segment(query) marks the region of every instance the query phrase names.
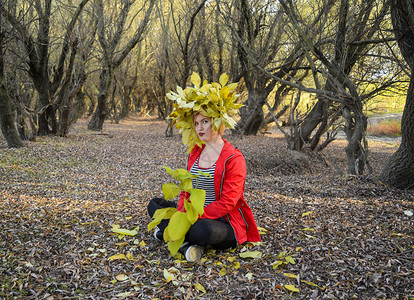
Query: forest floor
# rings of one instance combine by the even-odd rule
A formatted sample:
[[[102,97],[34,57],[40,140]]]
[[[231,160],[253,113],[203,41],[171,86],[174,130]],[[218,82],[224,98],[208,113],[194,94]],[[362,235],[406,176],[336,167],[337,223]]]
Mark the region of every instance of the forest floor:
[[[19,149],[7,149],[5,141],[0,138],[0,299],[120,299],[125,298],[168,299],[414,299],[414,205],[413,192],[392,189],[380,183],[377,178],[383,166],[399,145],[369,141],[372,176],[340,176],[330,162],[335,161],[342,170],[346,169],[345,140],[335,141],[320,154],[288,151],[283,137],[274,134],[244,137],[225,134],[225,138],[241,149],[248,165],[245,196],[253,211],[262,235],[262,244],[243,244],[234,250],[216,252],[209,250],[199,262],[189,263],[179,257],[171,257],[165,243],[155,240],[146,227],[150,221],[145,207],[152,197],[161,196],[161,185],[172,180],[161,167],[186,168],[186,149],[177,133],[172,137],[165,137],[165,123],[156,119],[134,118],[115,124],[106,123],[102,132],[86,131],[86,120],[78,121],[67,138],[43,136]],[[116,227],[137,231],[134,236],[124,236],[111,231]],[[251,258],[242,258],[247,252]]]

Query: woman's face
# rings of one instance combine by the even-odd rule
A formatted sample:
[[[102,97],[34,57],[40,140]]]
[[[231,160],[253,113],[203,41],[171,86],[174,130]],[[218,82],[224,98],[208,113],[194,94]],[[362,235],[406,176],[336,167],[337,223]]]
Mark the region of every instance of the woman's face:
[[[205,116],[200,113],[198,113],[194,118],[194,124],[195,130],[201,141],[206,142],[208,142],[218,137],[218,133],[213,131],[212,127],[211,118]]]

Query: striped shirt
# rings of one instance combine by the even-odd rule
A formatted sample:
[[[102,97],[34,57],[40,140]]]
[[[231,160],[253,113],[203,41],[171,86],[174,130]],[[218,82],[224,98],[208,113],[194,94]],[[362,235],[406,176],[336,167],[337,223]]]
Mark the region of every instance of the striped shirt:
[[[192,179],[193,184],[193,188],[204,189],[206,192],[205,202],[204,207],[210,204],[216,200],[214,181],[214,174],[216,166],[216,163],[209,168],[203,168],[199,167],[199,157],[198,157],[191,168],[190,173],[194,175],[201,175],[197,178]],[[210,174],[212,177],[207,177],[199,174],[199,171]],[[224,217],[217,219],[221,221],[225,221]]]

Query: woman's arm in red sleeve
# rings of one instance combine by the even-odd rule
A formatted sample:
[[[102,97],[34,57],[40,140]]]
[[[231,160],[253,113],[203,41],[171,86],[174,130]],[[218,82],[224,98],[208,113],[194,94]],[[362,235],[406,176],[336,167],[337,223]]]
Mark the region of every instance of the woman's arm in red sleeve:
[[[244,158],[240,153],[228,161],[226,166],[222,188],[221,193],[221,197],[204,208],[204,213],[200,218],[216,219],[224,216],[231,212],[236,206],[244,191],[246,174],[246,166]]]

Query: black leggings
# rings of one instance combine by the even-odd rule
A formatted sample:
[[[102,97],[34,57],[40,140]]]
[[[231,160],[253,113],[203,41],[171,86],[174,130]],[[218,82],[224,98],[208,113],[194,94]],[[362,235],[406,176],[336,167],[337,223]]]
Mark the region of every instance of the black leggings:
[[[189,242],[191,245],[210,246],[216,249],[224,249],[236,247],[237,243],[234,232],[230,224],[226,222],[210,219],[201,219],[194,223],[190,228],[186,236],[185,241]],[[148,214],[152,217],[157,209],[169,207],[177,207],[177,203],[160,198],[153,198],[148,205]],[[168,225],[169,220],[162,220],[158,227],[163,232]]]

